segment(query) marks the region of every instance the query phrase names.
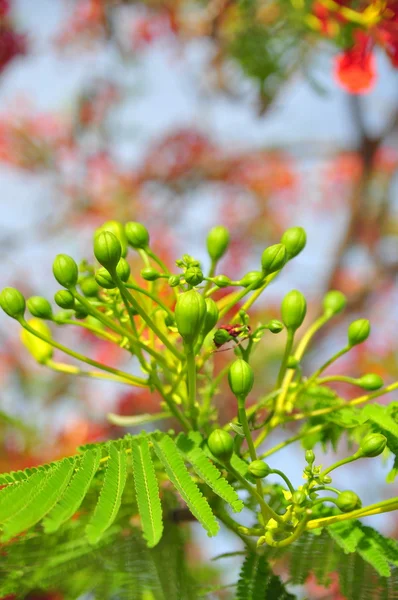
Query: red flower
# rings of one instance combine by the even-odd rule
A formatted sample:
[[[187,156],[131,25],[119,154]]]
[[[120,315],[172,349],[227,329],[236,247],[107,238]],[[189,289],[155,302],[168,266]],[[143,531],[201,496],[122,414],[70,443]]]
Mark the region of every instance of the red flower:
[[[335,77],[338,84],[344,89],[352,94],[363,94],[369,92],[374,86],[376,79],[375,59],[372,53],[373,40],[362,32],[357,32],[356,37],[356,43],[352,48],[337,56],[335,60]]]

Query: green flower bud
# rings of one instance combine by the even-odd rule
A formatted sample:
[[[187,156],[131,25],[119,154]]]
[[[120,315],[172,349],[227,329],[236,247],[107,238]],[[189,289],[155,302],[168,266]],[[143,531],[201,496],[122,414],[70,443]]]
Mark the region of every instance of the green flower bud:
[[[116,272],[118,276],[123,282],[127,282],[130,276],[131,270],[129,263],[123,258],[121,258],[116,268]]]
[[[80,288],[85,297],[94,297],[98,295],[99,290],[99,286],[97,282],[94,277],[90,276],[86,277],[85,277],[79,282]]]
[[[361,507],[361,503],[360,499],[356,493],[352,491],[347,490],[347,491],[342,492],[338,495],[336,500],[336,504],[341,511],[347,513],[345,512],[350,512]]]
[[[328,475],[324,475],[321,479],[321,482],[325,484],[330,484],[332,481],[332,477]]]
[[[63,310],[53,315],[53,321],[59,325],[65,324],[67,320],[71,319],[73,313],[67,310]]]
[[[286,248],[288,260],[292,259],[300,253],[304,248],[306,244],[306,234],[305,230],[301,227],[296,226],[288,229],[282,234],[281,242]]]
[[[175,309],[175,320],[178,331],[186,344],[193,345],[202,329],[206,313],[206,304],[202,295],[198,292],[194,290],[190,290],[179,295]]]
[[[306,495],[303,491],[299,490],[298,490],[294,492],[292,496],[292,502],[295,504],[299,505],[303,504],[306,500]]]
[[[384,383],[383,379],[379,375],[375,374],[366,374],[357,380],[358,385],[364,389],[371,391],[377,390],[383,387]]]
[[[231,279],[228,277],[224,275],[219,275],[213,278],[212,277],[212,282],[218,287],[222,288],[227,287],[231,285]]]
[[[225,343],[231,340],[232,336],[229,334],[227,330],[223,329],[218,329],[215,333],[213,339],[214,344],[218,347],[222,346]]]
[[[95,239],[96,235],[103,231],[107,231],[112,233],[119,240],[121,247],[122,257],[125,257],[127,254],[127,240],[123,225],[118,221],[112,220],[105,223],[97,229],[94,235]]]
[[[269,322],[267,326],[268,326],[269,331],[274,334],[276,334],[283,330],[284,326],[282,322],[278,320],[274,319]]]
[[[311,465],[314,463],[315,459],[315,455],[312,449],[305,451],[305,459],[308,464]]]
[[[275,244],[265,249],[262,255],[261,261],[263,273],[264,275],[268,275],[275,272],[279,270],[284,266],[287,261],[287,254],[285,246],[282,244]]]
[[[88,315],[89,314],[87,310],[83,305],[78,302],[77,302],[75,306],[75,315],[76,319],[82,320],[80,319],[85,319]]]
[[[383,452],[385,448],[387,443],[387,439],[384,435],[376,433],[371,433],[366,436],[361,440],[359,452],[363,457],[374,457],[379,456]]]
[[[228,373],[228,379],[231,390],[238,399],[244,401],[252,389],[254,381],[254,374],[250,365],[242,359],[237,359],[232,364]]]
[[[211,298],[206,298],[205,300],[206,308],[206,312],[202,331],[203,335],[207,335],[216,325],[219,317],[219,310],[215,301]]]
[[[357,345],[365,341],[368,337],[370,333],[370,322],[366,319],[358,319],[350,324],[348,328],[348,341],[350,347]]]
[[[94,277],[99,286],[106,289],[114,289],[117,287],[112,278],[112,277],[108,271],[103,267],[100,267],[95,273]]]
[[[216,226],[209,231],[207,238],[207,247],[208,253],[211,259],[215,262],[221,259],[225,253],[228,247],[230,239],[229,231],[223,226]]]
[[[233,453],[233,448],[234,444],[233,439],[229,433],[222,429],[215,429],[210,435],[208,439],[208,445],[209,449],[214,456],[219,459],[223,461],[229,461]]]
[[[42,297],[38,296],[31,296],[27,301],[27,307],[32,316],[36,317],[40,319],[52,319],[52,309],[51,305],[48,300]]]
[[[94,254],[99,263],[109,271],[111,271],[116,268],[121,256],[121,245],[117,237],[112,233],[108,231],[101,231],[95,236],[94,243]]]
[[[125,232],[127,240],[130,246],[136,249],[147,249],[149,245],[149,234],[145,226],[140,223],[136,222],[128,222],[125,226]]]
[[[74,307],[75,300],[73,295],[67,290],[60,290],[54,295],[54,299],[57,305],[65,309],[73,309]]]
[[[168,285],[173,288],[174,287],[178,286],[180,283],[180,276],[176,275],[171,275],[168,280]]]
[[[293,290],[284,296],[281,306],[282,319],[287,329],[296,330],[300,327],[304,320],[307,308],[306,300],[303,294],[297,290]]]
[[[241,286],[246,287],[253,285],[253,290],[260,288],[264,281],[264,275],[262,272],[258,271],[251,271],[246,274],[239,282]]]
[[[44,364],[53,357],[53,349],[51,345],[24,329],[21,330],[21,340],[24,345],[37,362]],[[27,322],[35,331],[51,339],[51,332],[48,326],[40,319],[32,319]]]
[[[189,267],[185,272],[184,276],[186,283],[191,284],[189,285],[195,286],[199,285],[203,280],[204,276],[202,270],[198,267]]]
[[[297,368],[299,364],[299,360],[298,360],[293,356],[289,356],[287,362],[287,368],[290,369],[295,369]]]
[[[53,263],[53,273],[55,278],[62,287],[69,288],[73,287],[77,284],[78,278],[78,267],[75,261],[69,256],[65,254],[58,254]]]
[[[342,292],[335,290],[330,290],[324,297],[323,302],[323,306],[325,314],[330,316],[336,314],[340,312],[345,308],[347,301],[346,297]]]
[[[248,471],[251,475],[257,479],[259,479],[267,477],[271,471],[271,469],[268,464],[261,460],[255,460],[250,463],[248,467]]]
[[[24,296],[16,288],[8,287],[3,289],[0,295],[0,305],[4,312],[9,316],[16,319],[23,317],[25,311],[26,305]]]
[[[153,268],[151,267],[146,267],[141,270],[141,276],[144,280],[149,281],[154,281],[160,278],[161,277],[161,273],[160,273]]]

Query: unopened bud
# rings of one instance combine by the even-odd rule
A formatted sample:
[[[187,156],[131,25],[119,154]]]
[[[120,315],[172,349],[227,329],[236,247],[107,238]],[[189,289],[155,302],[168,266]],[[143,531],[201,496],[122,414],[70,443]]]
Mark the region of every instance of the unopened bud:
[[[171,275],[168,279],[168,285],[173,288],[174,287],[178,286],[180,283],[181,278],[177,275]]]
[[[149,281],[154,281],[160,278],[161,277],[161,273],[160,273],[153,268],[151,267],[146,267],[141,270],[141,276],[144,280]]]
[[[107,231],[112,233],[119,240],[121,247],[121,254],[124,258],[127,254],[127,240],[123,226],[121,222],[114,220],[112,220],[105,223],[96,230],[94,234],[95,239],[96,235],[103,231]]]
[[[212,454],[217,458],[223,461],[229,461],[233,453],[233,448],[234,446],[233,439],[229,433],[222,429],[215,429],[210,435],[208,439],[208,446]]]
[[[271,469],[268,464],[261,460],[255,460],[250,463],[248,467],[248,471],[251,475],[257,479],[259,479],[267,477],[271,471]]]
[[[242,359],[237,359],[232,364],[228,373],[228,379],[231,391],[238,399],[238,401],[244,401],[252,389],[254,381],[254,374],[250,365]]]
[[[282,322],[278,320],[274,319],[269,322],[267,326],[270,332],[274,334],[276,334],[283,330],[284,326]]]
[[[240,280],[239,284],[244,287],[253,286],[252,289],[255,290],[259,288],[263,284],[264,280],[264,275],[262,272],[258,271],[252,271],[248,273]]]
[[[204,277],[202,271],[199,267],[195,266],[190,266],[185,272],[184,276],[185,280],[189,285],[196,286],[202,283]]]
[[[308,464],[311,465],[314,463],[315,459],[315,455],[312,449],[305,451],[305,459]]]
[[[100,267],[95,273],[95,279],[99,286],[105,289],[114,289],[117,287],[110,274],[104,267]]]
[[[222,288],[227,287],[231,285],[231,279],[228,277],[224,275],[219,275],[213,278],[212,277],[212,282],[218,287]]]
[[[220,260],[225,253],[228,247],[230,238],[228,230],[223,226],[217,226],[211,229],[207,237],[207,248],[210,258],[215,262]]]
[[[323,306],[325,314],[330,316],[336,314],[340,313],[345,307],[347,303],[347,299],[343,293],[337,290],[330,290],[324,297],[323,302]]]
[[[99,286],[97,282],[94,277],[90,276],[86,276],[88,277],[85,277],[79,282],[80,288],[84,296],[89,297],[94,297],[98,295],[99,290]]]
[[[73,295],[67,290],[60,290],[55,293],[54,298],[55,301],[57,305],[64,309],[72,309],[74,308],[75,300]]]
[[[370,333],[370,322],[366,319],[358,319],[350,324],[348,328],[348,338],[349,346],[354,346],[359,344],[365,341],[368,337]]]
[[[147,249],[149,245],[149,234],[145,226],[140,223],[136,222],[128,222],[125,226],[125,232],[128,243],[131,246],[135,249]]]
[[[131,269],[129,264],[125,258],[121,258],[118,263],[116,269],[116,273],[122,282],[127,282],[130,276]]]
[[[27,301],[27,307],[30,313],[35,317],[39,319],[52,319],[52,309],[51,305],[48,300],[42,297],[38,296],[31,296]]]
[[[286,247],[287,255],[289,260],[293,258],[299,254],[304,248],[306,244],[306,234],[305,230],[301,227],[296,226],[288,229],[284,232],[281,238],[281,243]]]
[[[65,254],[58,254],[53,263],[53,273],[55,278],[59,284],[66,288],[71,288],[75,286],[78,280],[78,267],[75,261],[69,256]]]
[[[9,316],[15,319],[22,318],[25,312],[26,304],[25,299],[21,292],[13,287],[8,287],[3,289],[0,295],[0,305],[4,312]]]
[[[376,433],[371,433],[364,437],[361,442],[359,452],[363,457],[374,457],[379,456],[383,452],[385,448],[387,443],[387,439],[384,435]]]
[[[377,390],[381,388],[384,384],[383,379],[377,374],[366,374],[357,380],[357,384],[364,389],[371,391]]]
[[[194,290],[190,290],[179,295],[175,309],[175,319],[177,328],[181,336],[186,344],[190,345],[194,344],[202,329],[206,312],[206,304],[202,295],[198,292]]]
[[[282,319],[287,329],[296,330],[300,327],[304,320],[307,307],[305,298],[302,293],[297,290],[293,290],[284,296],[281,307]]]
[[[285,264],[287,260],[287,254],[285,246],[282,244],[275,244],[265,249],[262,255],[261,261],[263,273],[264,275],[268,275],[277,271],[281,269]]]
[[[206,308],[206,312],[203,325],[203,335],[207,335],[216,325],[219,317],[219,310],[215,301],[211,298],[206,298],[205,300]]]
[[[108,231],[102,231],[96,235],[94,241],[94,254],[99,263],[109,271],[115,270],[121,257],[121,245],[117,237],[112,233]]]
[[[361,503],[360,499],[356,493],[352,491],[347,490],[342,492],[337,496],[336,503],[339,509],[343,512],[350,512],[361,507]]]

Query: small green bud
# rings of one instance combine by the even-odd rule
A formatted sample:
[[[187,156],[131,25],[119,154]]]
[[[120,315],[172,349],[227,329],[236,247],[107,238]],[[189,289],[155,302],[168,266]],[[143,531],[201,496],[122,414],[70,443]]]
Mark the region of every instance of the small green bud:
[[[216,226],[209,231],[207,238],[207,247],[208,253],[211,259],[215,262],[221,259],[225,253],[228,247],[230,239],[229,231],[223,226]]]
[[[119,241],[121,246],[122,256],[124,258],[127,254],[127,240],[123,225],[118,221],[112,220],[105,223],[96,230],[94,237],[95,238],[97,234],[103,231],[107,231],[113,233]]]
[[[298,490],[294,492],[292,496],[292,502],[295,504],[300,505],[304,503],[306,499],[306,495],[303,491],[299,490]]]
[[[258,271],[251,271],[246,274],[239,282],[241,286],[246,287],[253,285],[253,290],[260,288],[264,281],[264,275],[262,272]]]
[[[348,341],[350,347],[357,345],[365,341],[368,337],[370,333],[370,322],[366,319],[358,319],[350,324],[348,328]]]
[[[233,453],[233,449],[234,445],[233,439],[229,433],[222,429],[215,429],[210,435],[208,439],[208,445],[209,449],[214,456],[219,459],[223,461],[229,461]]]
[[[228,373],[228,379],[230,388],[233,393],[238,399],[238,401],[242,400],[244,401],[252,389],[254,381],[254,374],[250,365],[242,359],[237,359],[232,364]]]
[[[284,296],[281,306],[282,319],[287,329],[296,330],[300,327],[304,320],[307,308],[306,300],[303,294],[297,290],[293,290]]]
[[[51,305],[48,300],[42,297],[38,296],[31,296],[27,301],[27,307],[32,316],[36,317],[40,319],[52,319],[52,309]]]
[[[345,512],[350,512],[361,507],[361,503],[360,499],[356,493],[352,491],[347,490],[342,492],[338,495],[336,500],[336,504],[341,511],[347,513]]]
[[[281,242],[286,248],[288,260],[292,259],[300,253],[304,248],[306,244],[306,234],[305,230],[301,227],[296,226],[288,229],[282,234]]]
[[[15,319],[18,319],[24,316],[26,306],[25,299],[23,295],[16,288],[8,287],[3,289],[0,295],[0,305],[4,312],[9,316]]]
[[[328,475],[324,475],[321,480],[322,482],[322,483],[326,484],[330,484],[332,481],[332,477]]]
[[[104,267],[100,267],[95,273],[94,277],[99,286],[105,289],[114,289],[117,287],[110,274]]]
[[[222,346],[225,343],[231,340],[233,338],[232,337],[226,329],[218,329],[215,333],[213,339],[214,344],[218,347]]]
[[[78,278],[78,267],[75,261],[69,256],[65,254],[58,254],[53,263],[53,273],[55,278],[62,287],[69,288],[73,287],[77,284]]]
[[[346,306],[347,300],[345,296],[342,292],[335,290],[330,290],[324,297],[323,301],[323,305],[324,311],[326,315],[332,315],[337,314],[343,310]]]
[[[283,330],[284,326],[282,322],[278,320],[274,319],[269,322],[267,326],[268,326],[269,331],[274,334],[276,334]]]
[[[98,295],[99,290],[99,286],[97,282],[94,277],[90,276],[86,277],[85,277],[79,282],[80,288],[84,296],[89,297],[94,297]]]
[[[89,314],[87,310],[83,305],[78,302],[77,302],[75,306],[75,315],[76,319],[82,320],[80,319],[85,319],[88,315]]]
[[[203,335],[207,335],[216,325],[219,317],[219,310],[215,301],[211,298],[206,298],[205,300],[206,308],[206,312],[202,331]]]
[[[129,245],[135,249],[147,249],[149,245],[149,234],[145,226],[140,223],[136,222],[128,222],[125,226],[125,232],[127,240]]]
[[[255,460],[250,463],[248,467],[248,471],[251,475],[257,479],[259,479],[267,477],[271,471],[271,469],[268,464],[261,460]]]
[[[168,280],[168,285],[173,288],[174,287],[178,286],[180,283],[180,276],[176,275],[171,275]]]
[[[299,364],[299,360],[298,360],[293,356],[292,355],[288,357],[287,364],[287,368],[290,369],[295,369],[297,368]]]
[[[312,449],[305,451],[305,459],[308,464],[311,465],[314,463],[315,459],[315,455]]]
[[[366,374],[357,380],[358,385],[364,389],[371,391],[377,390],[383,387],[384,383],[383,379],[377,374]]]
[[[213,283],[218,287],[222,288],[227,287],[231,285],[231,279],[228,277],[224,275],[219,275],[213,278],[212,279]]]
[[[127,282],[130,276],[131,270],[129,263],[123,258],[121,258],[118,263],[116,268],[116,272],[118,276],[123,282]]]
[[[117,237],[112,233],[108,231],[101,231],[95,236],[94,243],[94,254],[99,263],[109,271],[111,271],[116,268],[121,256],[121,245]]]
[[[190,290],[179,295],[175,309],[175,320],[178,331],[186,344],[193,345],[202,329],[206,313],[206,304],[202,295],[198,292],[194,290]]]
[[[67,310],[63,310],[53,315],[53,321],[59,325],[65,324],[67,320],[71,319],[73,313],[71,311]]]
[[[53,349],[51,345],[37,337],[33,334],[22,328],[21,335],[21,341],[38,363],[44,364],[53,357]],[[51,332],[48,326],[40,319],[32,319],[28,321],[28,325],[34,329],[34,330],[50,339],[51,337]]]
[[[153,268],[151,267],[146,267],[141,270],[141,276],[144,280],[149,281],[154,281],[160,278],[161,277],[161,273],[160,273]]]
[[[74,308],[75,300],[73,295],[67,290],[60,290],[55,293],[54,298],[55,301],[57,305],[64,309],[72,309]]]
[[[261,261],[263,273],[264,275],[268,275],[275,272],[279,270],[284,266],[287,261],[287,254],[285,246],[282,244],[275,244],[265,249],[262,255]]]
[[[187,283],[193,286],[196,286],[202,283],[204,277],[202,271],[199,267],[195,267],[191,266],[185,272],[184,276],[186,283]]]
[[[387,443],[387,439],[384,435],[376,433],[371,433],[366,436],[361,440],[359,452],[363,457],[374,457],[379,456],[383,452],[385,448]]]

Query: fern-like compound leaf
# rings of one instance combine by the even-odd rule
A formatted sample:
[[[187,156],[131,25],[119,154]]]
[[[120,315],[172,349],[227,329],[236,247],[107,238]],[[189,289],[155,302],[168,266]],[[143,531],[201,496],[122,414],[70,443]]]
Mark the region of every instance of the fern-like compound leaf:
[[[131,442],[133,471],[137,502],[141,519],[143,534],[148,546],[153,547],[160,541],[163,532],[162,509],[160,501],[158,484],[156,475],[150,452],[148,440],[143,437],[137,440]]]
[[[4,522],[25,507],[34,496],[39,491],[40,487],[45,481],[48,473],[44,471],[38,471],[21,482],[10,485],[0,490],[0,524],[4,523]]]
[[[194,443],[191,438],[183,434],[179,434],[177,441],[177,446],[190,463],[195,471],[217,495],[227,502],[232,508],[234,512],[238,512],[242,510],[244,505],[234,488],[230,485],[220,472],[209,459],[199,446]]]
[[[236,600],[251,600],[251,592],[253,579],[257,560],[257,556],[253,553],[249,553],[246,557],[243,563],[240,571],[239,578],[237,585],[236,596]]]
[[[188,506],[192,513],[207,531],[209,536],[215,536],[219,529],[219,525],[208,503],[191,477],[186,467],[179,451],[174,441],[169,436],[165,435],[158,439],[153,439],[154,448],[157,455],[164,467],[170,479]]]
[[[237,585],[236,600],[294,600],[297,598],[288,592],[280,578],[272,572],[265,555],[257,555],[253,553],[249,553],[244,560]]]
[[[66,521],[74,515],[82,503],[100,463],[101,453],[100,449],[96,449],[85,452],[69,485],[58,502],[46,517],[43,522],[46,533],[50,533],[55,531]]]
[[[368,404],[363,410],[363,415],[367,417],[371,421],[380,427],[381,429],[386,431],[396,438],[398,438],[398,425],[395,421],[388,413],[387,407],[377,404]]]
[[[94,544],[98,542],[102,535],[112,524],[116,517],[120,507],[122,494],[125,486],[127,475],[127,465],[125,452],[121,452],[114,444],[109,444],[109,456],[103,484],[97,504],[93,514],[86,528],[86,533],[90,543]]]
[[[61,461],[50,471],[42,484],[39,488],[37,493],[33,496],[31,500],[9,519],[5,522],[2,536],[2,540],[7,541],[19,533],[31,527],[40,521],[53,507],[63,493],[72,475],[74,468],[74,461],[66,459]]]

